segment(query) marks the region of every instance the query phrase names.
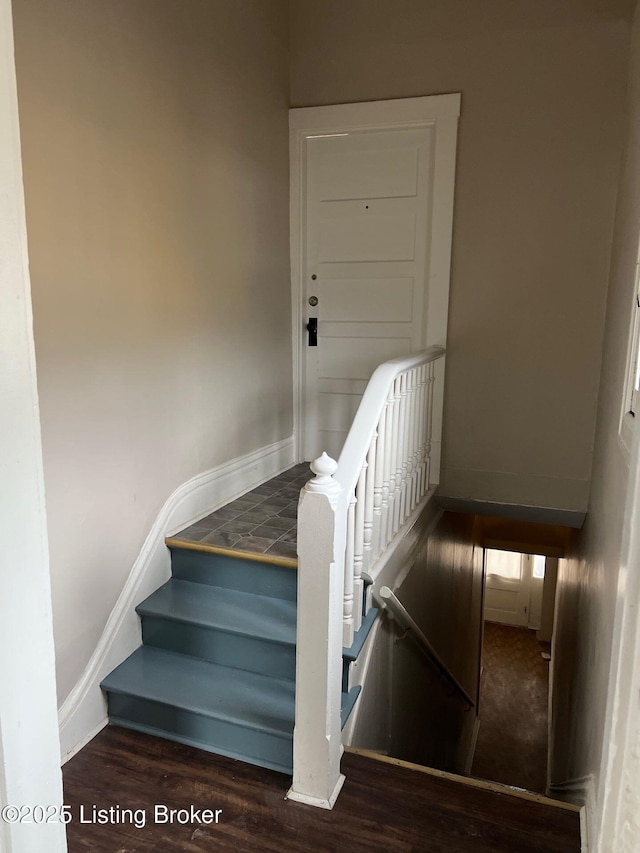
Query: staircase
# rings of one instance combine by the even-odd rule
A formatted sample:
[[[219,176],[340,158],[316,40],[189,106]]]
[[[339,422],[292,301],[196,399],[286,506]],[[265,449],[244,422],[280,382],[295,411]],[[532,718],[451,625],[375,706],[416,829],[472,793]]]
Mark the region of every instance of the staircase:
[[[101,685],[108,698],[110,723],[155,735],[288,774],[292,774],[295,685],[297,572],[294,559],[244,552],[242,539],[235,550],[179,537],[170,540],[172,578],[135,608],[141,619],[143,644],[105,679]],[[357,657],[376,616],[376,610],[369,611],[350,649],[344,649],[341,721],[344,727],[361,688],[348,689],[349,666]],[[284,473],[260,494],[263,517],[271,502],[277,506],[282,483],[291,491],[291,478]],[[232,516],[234,508],[244,510],[234,518],[251,516],[246,497],[225,507],[221,516]],[[225,526],[234,529],[247,522],[229,520],[205,539],[221,541]]]

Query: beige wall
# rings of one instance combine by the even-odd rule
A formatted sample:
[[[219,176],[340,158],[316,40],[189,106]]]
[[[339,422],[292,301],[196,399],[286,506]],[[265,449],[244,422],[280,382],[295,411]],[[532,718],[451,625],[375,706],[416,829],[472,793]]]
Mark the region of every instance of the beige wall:
[[[629,119],[625,160],[620,180],[610,279],[591,496],[586,524],[573,558],[560,561],[558,586],[557,625],[553,659],[554,678],[553,683],[554,716],[552,782],[561,783],[571,779],[587,779],[591,775],[594,794],[600,784],[592,826],[597,826],[601,809],[604,784],[600,777],[603,742],[606,738],[607,697],[614,694],[610,670],[613,642],[616,635],[616,610],[623,525],[627,511],[626,492],[629,462],[618,441],[618,420],[622,401],[640,224],[640,20],[634,26],[629,83]],[[602,852],[612,849],[604,838]]]
[[[59,699],[63,700],[86,664],[156,514],[173,489],[197,473],[292,434],[290,299],[288,256],[288,17],[286,0],[108,0],[14,0],[18,83],[50,543]]]
[[[481,0],[377,0],[292,0],[292,106],[300,106],[456,92],[462,92],[449,326],[442,493],[457,497],[583,510],[587,503],[620,138],[631,0]]]

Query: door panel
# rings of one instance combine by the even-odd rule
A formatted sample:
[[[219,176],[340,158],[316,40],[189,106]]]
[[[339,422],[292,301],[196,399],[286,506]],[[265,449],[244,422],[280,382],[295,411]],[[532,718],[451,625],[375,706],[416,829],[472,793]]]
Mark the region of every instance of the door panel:
[[[330,218],[323,218],[319,223],[317,257],[319,262],[334,263],[338,262],[395,261],[414,261],[416,252],[415,239],[416,224],[414,216],[383,216],[337,215]],[[330,211],[326,211],[325,216],[331,215]]]
[[[380,198],[390,198],[416,195],[418,190],[418,150],[414,147],[391,147],[387,145],[373,148],[360,145],[354,148],[348,144],[351,150],[346,150],[347,146],[341,145],[343,150],[330,153],[324,145],[324,151],[318,162],[318,179],[320,183],[318,197],[323,201]]]
[[[411,322],[413,301],[413,278],[379,278],[364,277],[360,278],[339,278],[323,281],[323,317],[324,321],[347,322],[351,321],[370,322]]]
[[[330,346],[323,347],[319,355],[319,368],[323,379],[343,378],[368,380],[376,366],[387,360],[403,354],[409,351],[411,344],[411,338],[392,338],[354,337],[332,337]],[[320,384],[321,389],[325,390],[322,386],[322,378]]]
[[[373,131],[315,137],[306,139],[306,235],[303,267],[306,283],[305,299],[306,316],[318,318],[317,347],[305,346],[305,407],[304,459],[313,459],[324,450],[337,458],[366,383],[374,369],[384,360],[419,350],[424,344],[426,288],[425,274],[429,251],[428,238],[432,198],[433,130],[425,128],[414,130]],[[315,307],[308,302],[313,297],[319,301]]]

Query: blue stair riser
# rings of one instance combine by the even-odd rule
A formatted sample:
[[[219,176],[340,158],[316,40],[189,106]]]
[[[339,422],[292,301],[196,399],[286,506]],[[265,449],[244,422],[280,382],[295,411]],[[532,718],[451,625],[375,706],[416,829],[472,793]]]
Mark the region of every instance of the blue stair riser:
[[[284,679],[295,680],[295,646],[271,641],[263,638],[240,635],[198,625],[154,616],[142,616],[143,643],[148,646],[152,646],[214,662],[223,665]]]
[[[371,608],[364,616],[360,629],[356,632],[352,646],[349,648],[343,648],[342,653],[342,692],[346,694],[349,690],[351,664],[357,660],[371,631],[379,613],[378,608]]]
[[[297,594],[297,571],[291,568],[218,554],[178,548],[172,548],[172,575],[177,579],[247,592],[296,602]]]
[[[349,691],[350,678],[351,662],[344,657],[343,656],[342,663],[342,676],[341,689],[343,694]]]
[[[292,770],[292,737],[245,726],[232,722],[201,715],[188,710],[122,694],[108,693],[108,700],[110,723],[173,740],[208,751],[245,761],[270,769],[290,774]]]
[[[355,706],[356,702],[360,695],[362,687],[358,685],[346,691],[343,691],[341,697],[341,728],[344,728]]]

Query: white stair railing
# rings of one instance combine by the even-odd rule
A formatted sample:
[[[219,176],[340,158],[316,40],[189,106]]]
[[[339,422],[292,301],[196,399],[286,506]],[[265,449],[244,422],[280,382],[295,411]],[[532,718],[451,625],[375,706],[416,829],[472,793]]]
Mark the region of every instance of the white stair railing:
[[[377,368],[368,384],[337,463],[325,453],[310,465],[315,476],[301,492],[298,514],[298,614],[296,668],[296,698],[292,787],[288,795],[291,799],[331,809],[345,778],[340,773],[341,740],[340,709],[342,669],[342,647],[350,647],[362,622],[364,607],[364,574],[369,572],[433,485],[438,483],[442,408],[444,348],[435,345],[420,353],[386,362]]]
[[[390,542],[437,478],[431,467],[432,441],[441,437],[433,432],[434,390],[437,363],[446,354],[443,347],[432,347],[416,355],[387,361],[377,369],[370,380],[343,448],[334,477],[343,489],[348,504],[345,555],[345,601],[343,627],[343,646],[349,647],[362,622],[364,585],[362,577],[385,551]],[[351,591],[353,585],[353,607],[347,604]]]

